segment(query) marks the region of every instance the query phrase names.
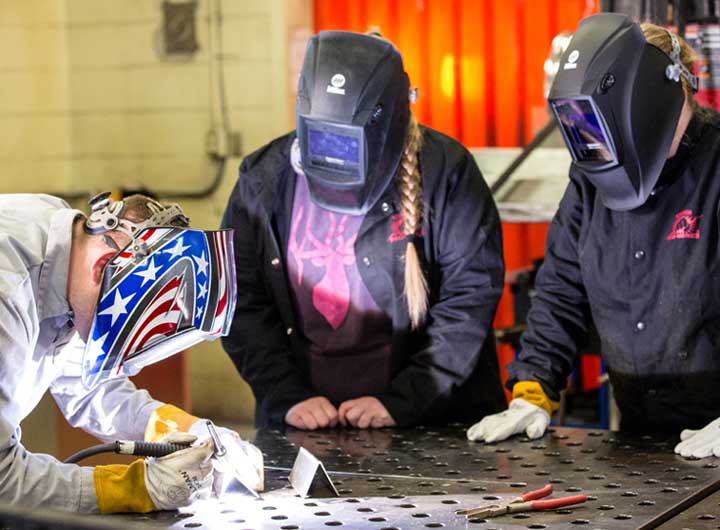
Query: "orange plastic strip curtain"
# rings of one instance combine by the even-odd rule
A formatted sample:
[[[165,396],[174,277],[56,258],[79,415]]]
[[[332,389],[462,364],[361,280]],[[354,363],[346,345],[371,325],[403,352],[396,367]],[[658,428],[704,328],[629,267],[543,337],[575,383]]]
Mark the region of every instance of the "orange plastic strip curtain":
[[[525,145],[549,119],[543,92],[544,78],[543,64],[548,55],[552,38],[562,31],[574,31],[580,19],[598,11],[598,0],[314,0],[315,31],[332,29],[364,32],[371,28],[377,29],[401,50],[411,84],[419,88],[419,99],[413,110],[420,122],[455,138],[469,147]],[[548,224],[525,224],[503,223],[504,255],[508,272],[529,266],[533,259],[543,257]],[[510,289],[506,286],[495,321],[496,328],[512,325],[514,320]],[[498,352],[502,378],[506,381],[505,365],[514,357],[510,347],[499,347]]]
[[[561,31],[573,31],[581,18],[597,11],[599,0],[314,0],[315,31],[335,29],[363,32],[376,27],[400,49],[412,84],[419,88],[420,99],[414,110],[420,121],[457,139],[471,147],[524,145],[548,120],[543,94],[543,65],[553,37]]]

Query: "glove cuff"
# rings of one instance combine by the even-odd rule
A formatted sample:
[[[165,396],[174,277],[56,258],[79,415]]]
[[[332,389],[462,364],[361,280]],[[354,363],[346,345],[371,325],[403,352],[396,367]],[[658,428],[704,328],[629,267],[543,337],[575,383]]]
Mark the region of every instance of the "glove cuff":
[[[179,408],[169,404],[165,404],[156,409],[151,415],[147,424],[144,437],[147,442],[157,442],[164,438],[167,434],[174,432],[189,432],[190,428],[199,418],[190,414]]]
[[[513,399],[519,398],[524,400],[543,409],[551,416],[554,411],[558,409],[559,405],[557,402],[551,400],[544,391],[540,383],[533,381],[520,381],[513,386],[512,395]]]
[[[129,465],[111,465],[95,466],[93,474],[93,478],[99,511],[103,514],[125,512],[145,513],[157,510],[148,493],[145,481],[145,466],[143,460],[137,460]]]
[[[207,420],[203,418],[198,418],[194,423],[189,426],[187,432],[196,436],[200,440],[208,438],[210,435],[206,422]]]

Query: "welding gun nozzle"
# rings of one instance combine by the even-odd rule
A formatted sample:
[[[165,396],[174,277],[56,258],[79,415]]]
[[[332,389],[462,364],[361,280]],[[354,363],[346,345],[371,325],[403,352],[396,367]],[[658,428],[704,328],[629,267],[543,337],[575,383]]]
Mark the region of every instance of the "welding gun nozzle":
[[[207,419],[206,423],[209,433],[213,441],[215,448],[214,456],[220,458],[226,455],[226,449],[222,443],[218,434],[212,421],[208,420]]]

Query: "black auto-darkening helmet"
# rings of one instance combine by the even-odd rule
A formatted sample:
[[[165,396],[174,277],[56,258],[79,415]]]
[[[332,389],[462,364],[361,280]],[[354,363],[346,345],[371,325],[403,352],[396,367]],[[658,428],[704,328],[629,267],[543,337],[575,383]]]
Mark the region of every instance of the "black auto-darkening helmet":
[[[685,99],[680,77],[686,78],[691,87],[697,87],[697,78],[688,72],[680,61],[678,39],[669,33],[673,48],[671,55],[648,43],[640,26],[623,14],[603,13],[583,19],[564,53],[556,76],[548,97],[576,166],[595,186],[605,207],[616,210],[629,210],[644,204],[657,182],[667,159]]]
[[[342,213],[364,214],[376,203],[395,175],[403,152],[409,121],[409,83],[399,51],[388,41],[372,36],[350,32],[324,31],[311,38],[308,44],[298,86],[296,117],[302,169],[306,176],[312,200],[323,207]]]

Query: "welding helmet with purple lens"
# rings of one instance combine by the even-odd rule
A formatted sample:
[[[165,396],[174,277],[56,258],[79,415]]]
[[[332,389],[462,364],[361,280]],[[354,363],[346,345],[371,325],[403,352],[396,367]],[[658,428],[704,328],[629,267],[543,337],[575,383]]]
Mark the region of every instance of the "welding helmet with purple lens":
[[[669,55],[647,41],[640,26],[623,14],[603,13],[583,19],[562,57],[548,100],[576,166],[595,186],[604,205],[612,210],[629,210],[644,204],[657,183],[668,156],[685,98],[680,78],[685,78],[692,89],[697,89],[697,79],[681,64],[679,44],[676,37],[668,32],[673,52]]]
[[[86,345],[82,365],[82,380],[85,387],[92,388],[112,377],[135,374],[143,367],[175,354],[201,341],[228,335],[234,311],[236,296],[232,230],[203,231],[180,226],[154,226],[157,219],[152,218],[132,228],[132,239],[104,268],[98,302]],[[100,211],[118,203],[111,203],[100,208],[95,208],[86,225],[88,232],[101,233],[98,227],[118,212]],[[110,224],[133,224],[127,220],[115,219]]]
[[[298,86],[296,114],[298,144],[300,148],[302,169],[306,177],[312,200],[323,207],[341,213],[364,214],[374,205],[393,179],[401,159],[408,130],[410,93],[409,82],[399,51],[388,41],[369,35],[336,31],[323,31],[309,40]]]

